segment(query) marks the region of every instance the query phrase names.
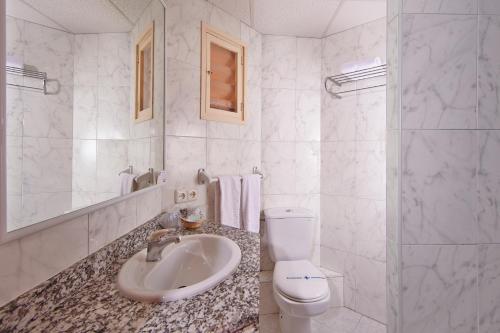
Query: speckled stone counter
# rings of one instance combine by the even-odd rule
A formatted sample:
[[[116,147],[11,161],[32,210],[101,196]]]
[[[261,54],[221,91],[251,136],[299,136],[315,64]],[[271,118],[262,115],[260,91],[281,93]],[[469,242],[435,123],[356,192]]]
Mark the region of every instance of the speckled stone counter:
[[[148,222],[14,300],[0,309],[0,332],[243,332],[253,332],[258,330],[259,280],[259,235],[252,233],[207,222],[200,230],[181,232],[185,234],[207,233],[223,235],[233,240],[240,246],[242,254],[241,262],[232,276],[214,288],[193,298],[158,304],[148,304],[130,300],[120,295],[115,285],[117,274],[123,262],[146,245],[146,237],[154,230],[158,228],[157,219]]]

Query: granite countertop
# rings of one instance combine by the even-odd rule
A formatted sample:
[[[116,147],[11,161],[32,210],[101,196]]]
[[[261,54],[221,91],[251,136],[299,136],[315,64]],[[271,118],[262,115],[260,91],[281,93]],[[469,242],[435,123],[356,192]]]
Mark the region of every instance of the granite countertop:
[[[183,230],[182,235],[202,233],[223,235],[235,241],[241,248],[242,258],[237,270],[227,279],[214,288],[193,298],[158,304],[149,304],[130,300],[120,295],[116,287],[116,276],[124,261],[137,252],[145,247],[145,239],[154,230],[158,228],[157,217],[136,229],[0,308],[0,332],[206,332],[258,332],[259,282],[259,238],[258,234],[210,223],[195,231]]]

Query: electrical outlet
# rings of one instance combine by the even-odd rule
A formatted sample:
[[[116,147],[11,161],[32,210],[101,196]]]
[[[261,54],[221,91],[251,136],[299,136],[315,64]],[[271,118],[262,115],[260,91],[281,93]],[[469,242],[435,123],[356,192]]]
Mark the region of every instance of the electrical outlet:
[[[192,189],[188,191],[188,195],[189,201],[194,201],[198,199],[198,191],[196,189]]]
[[[182,189],[176,189],[174,194],[175,196],[175,203],[180,203],[188,201],[188,195],[186,190]]]

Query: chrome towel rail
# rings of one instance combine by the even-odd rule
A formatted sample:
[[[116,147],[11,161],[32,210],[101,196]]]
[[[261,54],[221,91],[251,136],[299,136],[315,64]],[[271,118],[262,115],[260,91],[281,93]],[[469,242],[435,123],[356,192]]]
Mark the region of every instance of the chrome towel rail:
[[[354,71],[335,75],[331,76],[325,78],[324,85],[326,91],[332,95],[337,98],[342,98],[341,94],[362,90],[385,86],[387,84],[379,84],[368,86],[356,87],[353,89],[346,90],[332,91],[332,87],[337,86],[335,87],[341,88],[343,84],[356,83],[357,81],[369,79],[379,77],[385,77],[387,70],[387,64],[376,66]]]
[[[212,177],[202,168],[201,167],[198,171],[198,183],[201,184],[208,184],[212,182],[218,181],[218,177]],[[260,175],[261,178],[265,178],[262,172],[259,168],[255,166],[252,170],[252,173]]]
[[[11,83],[7,83],[7,85],[12,86],[31,89],[34,90],[41,91],[45,94],[47,94],[47,73],[18,67],[6,66],[6,73],[9,74],[41,80],[42,82],[42,86],[41,88],[30,86],[18,84]]]

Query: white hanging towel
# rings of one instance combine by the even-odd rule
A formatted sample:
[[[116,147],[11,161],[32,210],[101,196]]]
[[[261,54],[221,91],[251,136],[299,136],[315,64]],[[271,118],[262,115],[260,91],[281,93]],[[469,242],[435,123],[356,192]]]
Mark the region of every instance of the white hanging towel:
[[[125,195],[133,192],[133,188],[135,179],[135,175],[128,173],[124,172],[120,174],[120,191],[121,195]]]
[[[219,213],[220,223],[223,225],[230,226],[236,228],[240,228],[241,222],[240,224],[241,180],[241,176],[219,176],[219,190],[217,194],[219,197],[216,201],[219,205]]]
[[[241,211],[242,216],[242,220],[244,228],[248,231],[259,233],[260,223],[260,192],[261,176],[257,174],[251,174],[249,175],[244,175],[242,178]]]

